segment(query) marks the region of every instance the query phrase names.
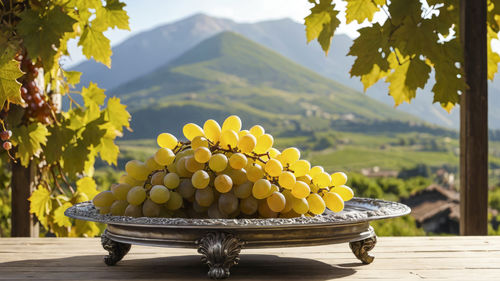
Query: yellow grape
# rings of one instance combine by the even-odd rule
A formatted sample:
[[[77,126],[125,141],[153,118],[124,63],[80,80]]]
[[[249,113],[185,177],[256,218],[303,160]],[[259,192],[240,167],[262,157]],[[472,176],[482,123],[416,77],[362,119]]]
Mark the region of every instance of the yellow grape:
[[[237,210],[238,209],[239,201],[237,197],[233,194],[229,192],[227,193],[221,194],[218,200],[218,207],[220,212],[224,214],[231,214]]]
[[[191,181],[193,186],[198,189],[203,189],[207,187],[210,181],[210,177],[208,173],[206,171],[202,170],[197,170],[192,176]]]
[[[334,192],[340,195],[343,200],[343,201],[347,201],[351,200],[354,196],[354,193],[350,187],[343,185],[339,186],[337,186],[330,189],[330,192]]]
[[[162,204],[166,203],[169,199],[170,197],[170,193],[168,189],[165,186],[161,185],[156,185],[152,187],[150,191],[150,198],[154,203],[158,204]]]
[[[142,217],[143,215],[142,211],[142,207],[140,206],[129,204],[126,208],[124,214],[125,216],[136,217]]]
[[[197,190],[195,194],[195,202],[202,207],[209,207],[214,201],[214,192],[212,187],[208,187],[206,188]]]
[[[148,199],[144,202],[144,203],[142,207],[142,212],[145,217],[158,217],[160,213],[160,206],[153,202],[152,200]]]
[[[280,151],[275,148],[270,148],[268,152],[270,157],[275,159],[277,156],[281,154]]]
[[[339,212],[343,210],[344,208],[344,202],[340,195],[334,192],[325,192],[323,195],[323,199],[326,204],[327,208],[334,212]]]
[[[178,187],[180,183],[180,179],[177,173],[172,172],[167,174],[166,174],[163,179],[163,185],[169,189],[174,189]]]
[[[192,174],[186,168],[186,163],[187,157],[180,157],[176,162],[176,173],[181,177],[188,177]]]
[[[106,207],[110,207],[116,199],[112,192],[110,191],[102,191],[93,198],[93,204],[98,208]]]
[[[279,190],[280,190],[278,186],[274,184],[271,184],[271,188],[269,192],[266,196],[266,198],[270,196],[275,192],[279,192]]]
[[[252,195],[257,199],[264,199],[269,193],[271,189],[271,184],[268,179],[263,179],[261,178],[254,183],[252,190]]]
[[[196,193],[195,196],[195,201],[193,202],[192,209],[193,210],[197,213],[202,214],[206,213],[208,211],[208,207],[210,206],[205,207],[200,205],[196,200]],[[189,216],[192,217],[196,217],[190,214]],[[205,188],[204,191],[206,190]]]
[[[347,182],[347,176],[345,173],[341,172],[336,172],[331,175],[331,186],[338,186],[345,185]]]
[[[310,193],[310,187],[306,183],[299,181],[297,181],[293,187],[291,191],[292,195],[295,197],[299,199],[306,198]]]
[[[194,139],[197,136],[204,136],[204,133],[202,128],[197,125],[193,123],[189,123],[183,126],[183,133],[186,138],[190,141]]]
[[[244,153],[251,153],[254,149],[257,143],[257,141],[256,137],[250,134],[248,134],[239,137],[238,148]]]
[[[296,177],[300,177],[304,176],[308,173],[310,169],[310,165],[309,161],[305,160],[299,160],[294,162],[290,165],[290,169],[293,170]]]
[[[240,201],[240,209],[243,214],[250,215],[254,214],[257,210],[258,209],[259,201],[252,196],[250,196],[245,198]]]
[[[240,139],[242,139],[240,138],[244,136],[249,134],[251,133],[247,130],[242,130],[238,132],[238,138]]]
[[[213,120],[214,119],[209,119],[204,123],[203,130],[206,137],[209,140],[213,143],[217,143],[220,139],[221,132],[221,128],[217,121]]]
[[[263,168],[261,166],[257,165],[252,165],[248,167],[247,166],[246,172],[247,170],[247,177],[251,182],[255,182],[258,180],[263,178],[264,174]]]
[[[193,139],[191,142],[191,149],[195,150],[200,147],[208,147],[208,141],[205,137],[201,136],[198,136],[194,138]]]
[[[285,198],[285,206],[281,213],[287,213],[291,211],[292,209],[293,204],[292,204],[294,196],[292,195],[290,190],[283,190],[282,193]]]
[[[307,213],[309,210],[309,208],[308,201],[304,198],[299,199],[294,197],[292,200],[292,208],[294,212],[300,215]]]
[[[247,182],[248,178],[247,180],[246,170],[244,169],[231,169],[225,173],[229,176],[230,176],[233,181],[234,186],[235,185],[239,185],[244,183]]]
[[[274,159],[269,159],[265,165],[265,170],[270,176],[274,177],[278,177],[281,173],[283,169],[283,167],[281,163],[278,160]]]
[[[125,174],[121,176],[118,182],[120,183],[124,183],[128,184],[132,186],[135,186],[140,185],[144,183],[144,181],[138,180],[134,178],[127,174]]]
[[[111,186],[111,191],[116,199],[119,200],[126,200],[128,191],[133,187],[128,184],[124,183],[120,183],[122,184],[116,184]]]
[[[268,207],[274,212],[280,212],[285,208],[286,202],[285,196],[282,193],[278,192],[274,192],[266,199]]]
[[[166,166],[174,162],[176,156],[175,155],[172,150],[171,150],[167,148],[161,148],[155,153],[154,158],[154,159],[159,165]]]
[[[292,164],[300,159],[300,152],[298,149],[294,147],[284,149],[281,154],[282,160],[285,163]]]
[[[164,148],[173,149],[177,146],[178,142],[177,138],[171,134],[167,133],[161,133],[157,138],[157,142],[159,146]]]
[[[217,191],[221,193],[226,193],[230,191],[233,185],[233,183],[232,178],[225,174],[221,174],[216,177],[214,181],[214,185]]]
[[[323,188],[327,187],[330,185],[331,181],[331,177],[328,173],[324,172],[323,172],[321,173],[320,173],[314,177],[313,176],[313,181],[318,187]]]
[[[239,132],[240,131],[242,126],[242,122],[240,118],[239,117],[235,115],[230,115],[232,116],[227,117],[223,123],[222,127],[222,131],[229,130],[231,130],[235,132]]]
[[[304,182],[309,185],[310,184],[311,184],[312,179],[310,175],[307,174],[303,176],[297,178],[298,181],[300,181]]]
[[[162,185],[165,177],[166,173],[165,171],[160,171],[153,174],[153,176],[151,178],[151,184],[154,185]]]
[[[157,163],[153,156],[151,157],[149,157],[145,163],[149,171],[150,172],[155,170],[159,170],[164,168],[165,167]]]
[[[139,205],[144,202],[144,201],[146,198],[146,193],[145,189],[141,186],[136,186],[132,188],[131,188],[128,193],[127,196],[127,200],[129,204],[135,205]]]
[[[265,199],[259,202],[258,210],[259,214],[259,215],[265,218],[276,218],[278,214],[270,209]]]
[[[219,153],[217,154],[213,154],[210,159],[209,162],[209,168],[215,172],[221,172],[226,169],[228,163],[228,159],[227,158],[224,154]]]
[[[128,175],[132,176],[134,179],[143,181],[146,180],[149,174],[149,171],[147,167],[143,162],[136,160],[131,160],[126,163],[125,168],[126,171]]]
[[[206,147],[200,147],[195,150],[194,155],[195,160],[200,163],[205,163],[209,161],[211,156],[212,155],[210,150]]]
[[[185,162],[185,167],[189,172],[193,173],[199,170],[201,170],[206,166],[204,165],[206,164],[197,162],[193,156],[187,156]]]
[[[265,130],[262,126],[258,125],[255,125],[249,130],[251,134],[255,136],[257,139],[260,136],[265,134]]]
[[[177,161],[175,160],[173,161],[175,162],[169,165],[167,165],[167,169],[169,172],[173,172],[175,173],[177,172],[177,168],[176,167]],[[178,158],[176,155],[176,159]]]
[[[243,199],[249,197],[252,193],[252,191],[253,183],[248,181],[244,183],[236,186],[235,186],[233,190],[236,197]]]
[[[314,214],[316,215],[323,214],[323,213],[325,210],[326,206],[324,201],[320,195],[315,193],[312,193],[314,194],[310,194],[307,198],[307,200],[309,207],[309,211]]]
[[[113,203],[110,208],[109,213],[116,216],[123,216],[128,205],[128,202],[125,200],[118,200],[114,202]]]
[[[229,158],[229,162],[230,166],[234,169],[241,169],[247,166],[247,158],[244,154],[240,153],[235,153]]]
[[[291,190],[295,184],[296,183],[296,179],[295,175],[288,171],[283,171],[279,176],[278,182],[281,187]]]
[[[222,147],[227,149],[228,147],[234,148],[237,146],[238,142],[238,135],[235,131],[231,130],[223,130],[221,134],[221,138],[220,142]]]
[[[324,172],[324,170],[322,166],[315,166],[311,168],[308,174],[313,178],[317,175],[323,172]]]
[[[195,189],[191,182],[191,180],[187,179],[182,179],[176,191],[184,198],[187,199],[191,198],[194,194],[195,193]]]
[[[274,140],[272,136],[268,134],[263,134],[265,135],[262,135],[257,138],[257,142],[255,147],[254,150],[255,153],[260,154],[266,153],[272,146],[274,142]]]
[[[170,192],[170,198],[165,205],[168,210],[176,210],[180,208],[182,206],[183,202],[182,196],[177,192]]]

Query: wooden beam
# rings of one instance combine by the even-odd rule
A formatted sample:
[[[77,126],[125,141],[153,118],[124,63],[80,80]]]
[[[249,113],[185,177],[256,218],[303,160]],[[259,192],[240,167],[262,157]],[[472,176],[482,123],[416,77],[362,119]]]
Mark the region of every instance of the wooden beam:
[[[488,110],[487,91],[487,32],[486,28],[487,10],[487,0],[460,0],[460,37],[463,48],[464,56],[463,68],[466,82],[469,87],[461,96],[460,119],[460,235],[487,235],[488,186],[488,121],[487,114]]]
[[[34,215],[29,213],[30,205],[28,199],[34,189],[35,166],[31,164],[27,167],[21,166],[19,159],[16,163],[12,163],[12,171],[11,186],[12,190],[11,195],[11,207],[12,211],[11,218],[12,226],[11,224],[11,237],[39,237],[39,228]]]

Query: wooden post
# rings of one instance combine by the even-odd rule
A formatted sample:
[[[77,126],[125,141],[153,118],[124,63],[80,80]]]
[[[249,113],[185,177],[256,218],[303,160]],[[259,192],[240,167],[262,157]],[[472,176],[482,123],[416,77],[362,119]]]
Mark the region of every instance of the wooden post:
[[[488,121],[487,114],[488,110],[487,91],[487,31],[486,27],[487,11],[487,0],[460,0],[460,37],[463,48],[464,56],[463,68],[466,82],[469,87],[461,96],[460,119],[460,235],[487,235],[488,187]]]
[[[12,173],[11,186],[12,190],[11,195],[11,207],[12,211],[11,218],[11,237],[39,237],[39,228],[34,215],[29,213],[30,207],[30,203],[28,199],[35,187],[34,185],[35,169],[36,168],[32,163],[27,167],[22,166],[18,160],[17,163],[12,163]]]

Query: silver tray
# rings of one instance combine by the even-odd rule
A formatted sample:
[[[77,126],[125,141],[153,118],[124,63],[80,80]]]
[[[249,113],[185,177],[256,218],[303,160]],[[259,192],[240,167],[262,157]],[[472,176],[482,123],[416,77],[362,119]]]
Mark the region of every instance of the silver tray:
[[[369,223],[370,221],[395,217],[406,215],[410,213],[410,208],[403,204],[381,200],[356,197],[346,203],[343,212],[335,213],[328,210],[322,215],[311,217],[263,219],[209,219],[128,217],[122,216],[101,215],[91,202],[80,203],[66,210],[65,214],[72,218],[103,223],[107,224],[107,228],[101,239],[102,245],[110,254],[103,259],[107,265],[114,265],[128,253],[131,244],[153,246],[195,248],[202,254],[202,261],[209,265],[209,277],[219,279],[229,277],[229,268],[239,262],[239,251],[243,248],[283,247],[309,246],[349,242],[351,249],[357,258],[366,264],[371,263],[374,258],[367,252],[373,249],[376,243],[376,235]]]

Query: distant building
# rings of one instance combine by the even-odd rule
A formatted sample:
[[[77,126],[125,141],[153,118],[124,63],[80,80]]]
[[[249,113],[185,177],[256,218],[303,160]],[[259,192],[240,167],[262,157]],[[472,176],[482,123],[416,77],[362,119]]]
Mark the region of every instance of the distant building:
[[[367,177],[397,177],[398,175],[398,171],[392,170],[382,170],[377,166],[373,166],[375,167],[361,169],[361,174]]]

